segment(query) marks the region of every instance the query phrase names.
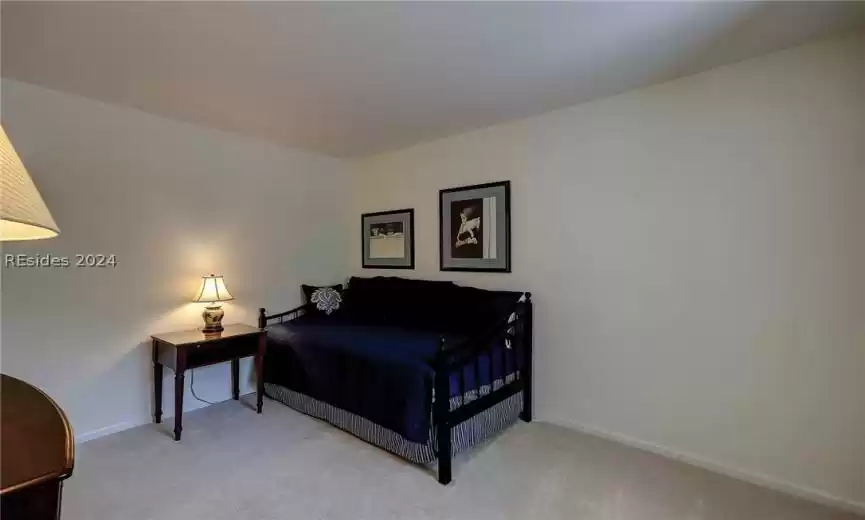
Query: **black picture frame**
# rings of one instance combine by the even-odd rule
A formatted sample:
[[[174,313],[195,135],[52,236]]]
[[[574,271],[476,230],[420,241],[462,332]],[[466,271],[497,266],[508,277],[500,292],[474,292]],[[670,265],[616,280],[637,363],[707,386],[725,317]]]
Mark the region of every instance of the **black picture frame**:
[[[375,269],[415,269],[415,243],[414,208],[403,209],[361,214],[361,227],[362,249],[361,254],[362,268]],[[387,230],[388,234],[400,234],[403,241],[403,257],[375,258],[372,254],[373,245],[380,235],[378,229]]]
[[[440,190],[439,195],[439,249],[440,271],[448,271],[504,273],[511,273],[511,228],[510,181],[499,181],[489,183],[463,186]],[[460,211],[461,220],[464,214],[479,211],[493,219],[493,226],[488,226],[479,219],[474,231],[468,239],[471,243],[471,252],[462,257],[455,256],[456,247],[467,246],[466,241],[459,238],[464,235],[463,228],[465,220],[461,223],[455,220],[455,212],[461,208],[469,208]],[[453,231],[459,224],[459,230]],[[489,227],[494,230],[488,233]],[[493,204],[495,209],[489,209]]]

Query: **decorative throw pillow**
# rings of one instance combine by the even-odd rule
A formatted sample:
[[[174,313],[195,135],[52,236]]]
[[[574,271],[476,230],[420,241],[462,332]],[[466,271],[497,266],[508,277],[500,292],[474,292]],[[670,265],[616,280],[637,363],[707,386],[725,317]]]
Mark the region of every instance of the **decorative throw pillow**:
[[[308,303],[312,304],[319,312],[330,315],[341,309],[343,302],[343,286],[339,284],[340,285],[320,287],[303,285],[302,288]]]

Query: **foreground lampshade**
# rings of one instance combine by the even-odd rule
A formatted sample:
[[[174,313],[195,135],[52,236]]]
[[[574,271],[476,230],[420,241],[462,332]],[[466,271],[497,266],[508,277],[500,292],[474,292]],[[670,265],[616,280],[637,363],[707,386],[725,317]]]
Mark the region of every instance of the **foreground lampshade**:
[[[202,277],[201,285],[193,300],[195,302],[212,302],[203,311],[202,316],[205,322],[205,327],[201,330],[206,333],[213,333],[223,331],[222,322],[225,313],[220,306],[215,303],[234,299],[227,289],[222,275],[212,275]]]
[[[0,125],[0,241],[45,239],[59,235],[59,229],[32,180],[2,127]]]

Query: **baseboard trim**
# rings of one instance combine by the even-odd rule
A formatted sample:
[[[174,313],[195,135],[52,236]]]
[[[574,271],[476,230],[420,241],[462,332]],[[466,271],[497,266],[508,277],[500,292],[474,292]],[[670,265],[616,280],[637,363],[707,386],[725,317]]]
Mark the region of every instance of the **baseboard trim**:
[[[101,437],[122,431],[140,425],[132,422],[122,422],[80,434],[75,434],[75,442],[79,444]]]
[[[130,421],[118,423],[80,434],[75,434],[75,440],[76,444],[87,442],[104,436],[120,432],[128,429],[147,424],[151,424],[153,418],[149,416],[137,422]],[[196,411],[212,405],[192,399],[186,399],[187,403],[184,407],[184,414]],[[250,397],[255,397],[255,391],[240,394],[239,398]],[[218,404],[232,400],[230,396],[221,401],[214,402],[213,405]],[[163,415],[163,422],[173,418],[173,415]]]
[[[566,419],[547,417],[542,417],[540,421],[575,430],[590,435],[602,438],[656,454],[674,460],[682,462],[776,491],[838,509],[858,514],[865,514],[865,503],[858,502],[838,497],[827,492],[795,484],[762,474],[733,467],[696,455],[680,451],[624,435],[577,423]]]

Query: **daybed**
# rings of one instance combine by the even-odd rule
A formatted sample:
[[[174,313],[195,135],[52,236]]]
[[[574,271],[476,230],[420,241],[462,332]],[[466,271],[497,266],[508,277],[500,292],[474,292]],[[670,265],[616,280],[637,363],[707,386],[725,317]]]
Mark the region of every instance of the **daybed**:
[[[272,315],[260,308],[259,326],[268,330],[268,349],[265,362],[265,395],[309,415],[320,418],[369,442],[416,463],[425,464],[438,460],[438,481],[444,485],[451,481],[451,456],[499,432],[519,418],[527,422],[531,421],[532,305],[530,293],[485,290],[460,286],[451,282],[416,280],[392,277],[351,278],[345,291],[329,292],[327,303],[341,303],[336,311],[320,301]],[[314,288],[303,286],[308,296]]]

